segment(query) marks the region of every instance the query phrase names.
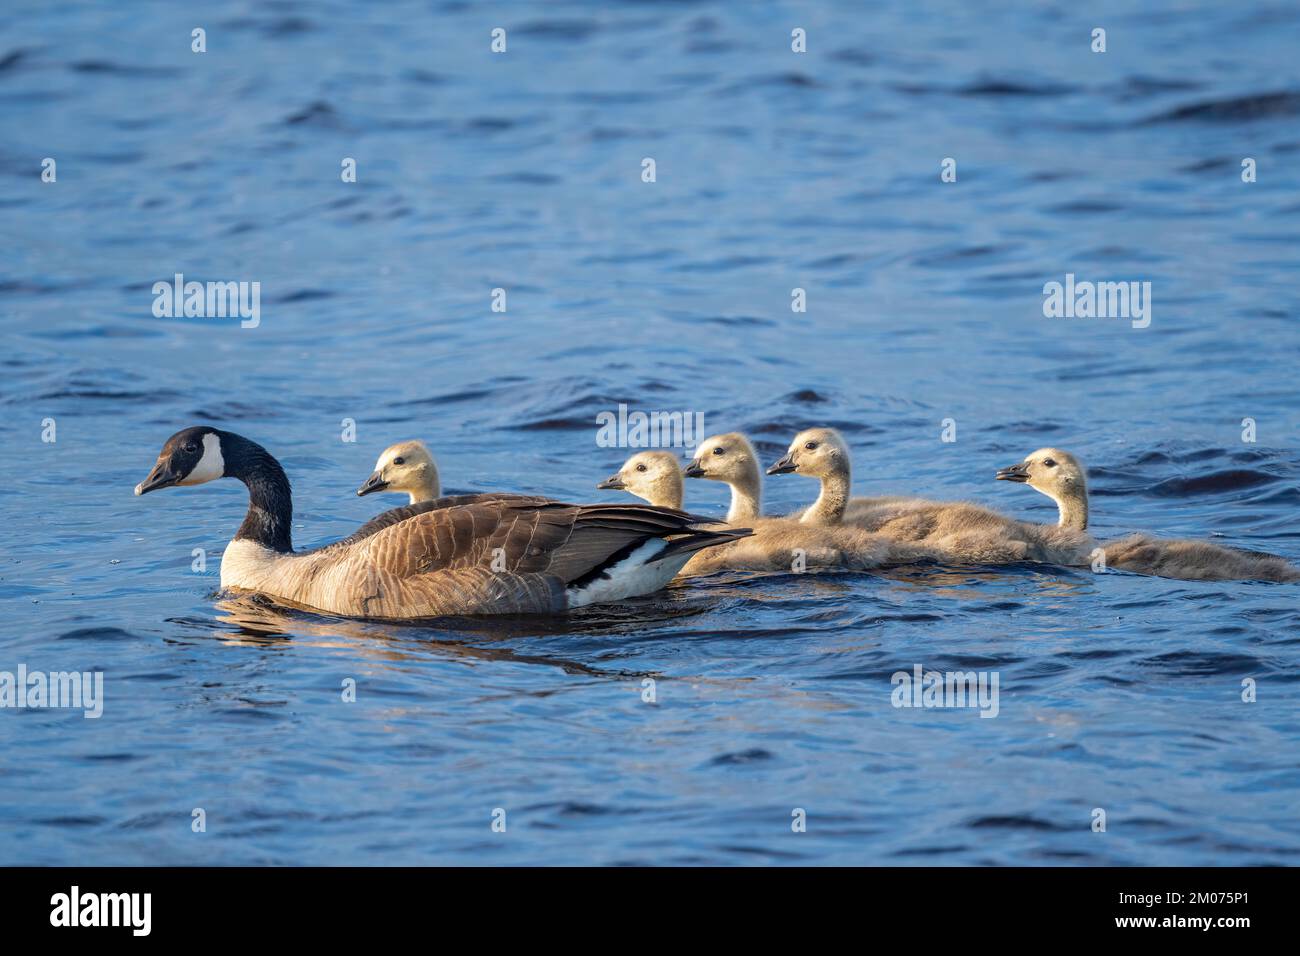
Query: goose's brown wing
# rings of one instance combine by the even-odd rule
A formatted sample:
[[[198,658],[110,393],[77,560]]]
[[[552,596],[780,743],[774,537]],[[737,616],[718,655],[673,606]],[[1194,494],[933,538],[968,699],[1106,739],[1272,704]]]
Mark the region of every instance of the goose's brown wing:
[[[349,606],[349,612],[378,617],[437,617],[446,615],[557,612],[567,608],[566,589],[592,581],[651,539],[667,539],[663,554],[696,550],[748,534],[748,529],[701,530],[718,522],[674,511],[642,505],[575,505],[558,502],[496,499],[425,511],[393,524],[356,543],[342,559],[365,575]]]
[[[519,497],[491,499],[420,512],[395,522],[357,543],[366,551],[367,564],[402,579],[439,571],[482,567],[498,573],[538,573],[554,576],[566,585],[603,568],[653,538],[664,538],[694,532],[712,520],[647,505],[574,505],[548,500]]]
[[[378,515],[357,529],[353,534],[328,546],[332,548],[351,545],[390,526],[425,512],[491,500],[510,500],[528,503],[544,503],[552,500],[541,496],[534,496],[512,493],[475,493],[440,497],[436,499],[391,509]]]

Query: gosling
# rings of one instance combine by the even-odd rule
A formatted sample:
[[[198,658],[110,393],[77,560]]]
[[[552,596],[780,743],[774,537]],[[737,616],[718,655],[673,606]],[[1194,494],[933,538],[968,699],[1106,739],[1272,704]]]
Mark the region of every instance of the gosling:
[[[392,444],[380,454],[373,473],[356,491],[358,497],[380,492],[408,493],[410,505],[439,499],[441,490],[439,473],[435,461],[424,442],[416,439]]]
[[[798,434],[785,455],[768,469],[768,474],[799,474],[818,479],[822,485],[817,501],[801,513],[800,522],[822,526],[846,525],[893,543],[895,555],[915,560],[928,559],[950,565],[974,564],[983,565],[1034,562],[1068,565],[1087,565],[1086,539],[1072,531],[1062,531],[1017,521],[975,504],[964,502],[936,502],[918,498],[892,497],[850,499],[851,459],[847,445],[835,429],[814,427]],[[850,503],[859,505],[851,514]]]
[[[597,490],[624,490],[654,506],[682,510],[684,498],[684,487],[682,471],[678,459],[674,454],[664,451],[644,451],[631,456],[615,474],[597,484]]]
[[[1259,552],[1238,550],[1206,542],[1181,539],[1158,539],[1145,534],[1135,534],[1101,545],[1107,566],[1136,573],[1186,580],[1261,580],[1285,583],[1300,582],[1300,569],[1278,556]],[[1058,527],[1080,533],[1087,529],[1089,520],[1089,500],[1086,472],[1081,462],[1069,452],[1054,448],[1043,448],[1032,453],[1021,462],[997,472],[996,479],[1025,484],[1052,499],[1058,506]]]
[[[731,501],[726,520],[731,527],[740,523],[753,529],[753,536],[693,557],[682,573],[700,574],[722,569],[761,571],[801,571],[809,568],[863,570],[901,562],[905,558],[887,541],[852,527],[829,524],[817,525],[790,517],[765,517],[761,515],[762,478],[757,454],[747,437],[735,432],[710,437],[699,444],[694,459],[684,468],[686,477],[725,482],[731,489]]]

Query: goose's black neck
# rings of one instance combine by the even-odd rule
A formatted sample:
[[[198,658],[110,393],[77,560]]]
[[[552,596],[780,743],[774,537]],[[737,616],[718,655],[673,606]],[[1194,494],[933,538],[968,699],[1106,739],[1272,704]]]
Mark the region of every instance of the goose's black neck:
[[[234,433],[219,432],[225,476],[240,479],[249,490],[249,507],[245,518],[234,538],[250,540],[276,552],[287,553],[293,551],[291,537],[292,513],[291,488],[285,472],[277,460],[261,446]]]

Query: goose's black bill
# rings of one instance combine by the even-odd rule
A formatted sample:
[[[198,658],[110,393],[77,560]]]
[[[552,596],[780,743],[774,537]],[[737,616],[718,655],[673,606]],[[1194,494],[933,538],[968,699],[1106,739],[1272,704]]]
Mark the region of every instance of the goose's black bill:
[[[608,490],[622,490],[627,487],[618,473],[613,475],[597,484],[597,489]]]
[[[684,476],[690,478],[699,478],[704,476],[704,471],[701,466],[698,459],[694,459],[683,470]]]
[[[176,485],[180,480],[182,476],[172,469],[170,460],[158,462],[146,478],[135,487],[134,492],[137,496],[145,494],[151,491]]]
[[[795,471],[797,467],[796,463],[792,460],[792,456],[788,454],[776,462],[766,470],[766,475],[776,475],[790,473]]]
[[[1023,462],[1000,470],[995,475],[996,480],[1005,480],[1023,483],[1028,481],[1030,477],[1027,465]]]
[[[377,492],[382,491],[388,487],[388,482],[383,479],[379,472],[375,472],[368,478],[356,492],[357,496],[363,496]]]

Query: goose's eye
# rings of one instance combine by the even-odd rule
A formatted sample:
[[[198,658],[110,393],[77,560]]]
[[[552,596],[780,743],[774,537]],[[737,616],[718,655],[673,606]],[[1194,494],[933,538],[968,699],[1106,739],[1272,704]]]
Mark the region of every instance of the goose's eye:
[[[810,450],[815,450],[818,446],[817,442],[813,441],[805,442],[805,449]]]
[[[638,464],[635,469],[639,472],[644,472],[647,470],[645,464]]]
[[[1053,459],[1049,458],[1043,461],[1044,466],[1051,468],[1056,467],[1056,463]]]
[[[405,461],[404,457],[397,457],[393,460],[393,464],[398,465],[404,465]]]
[[[725,454],[725,449],[721,447],[715,447],[712,453],[716,456],[720,456]]]
[[[183,448],[184,451],[188,453],[193,453],[197,452],[197,445],[191,442],[186,444]]]

